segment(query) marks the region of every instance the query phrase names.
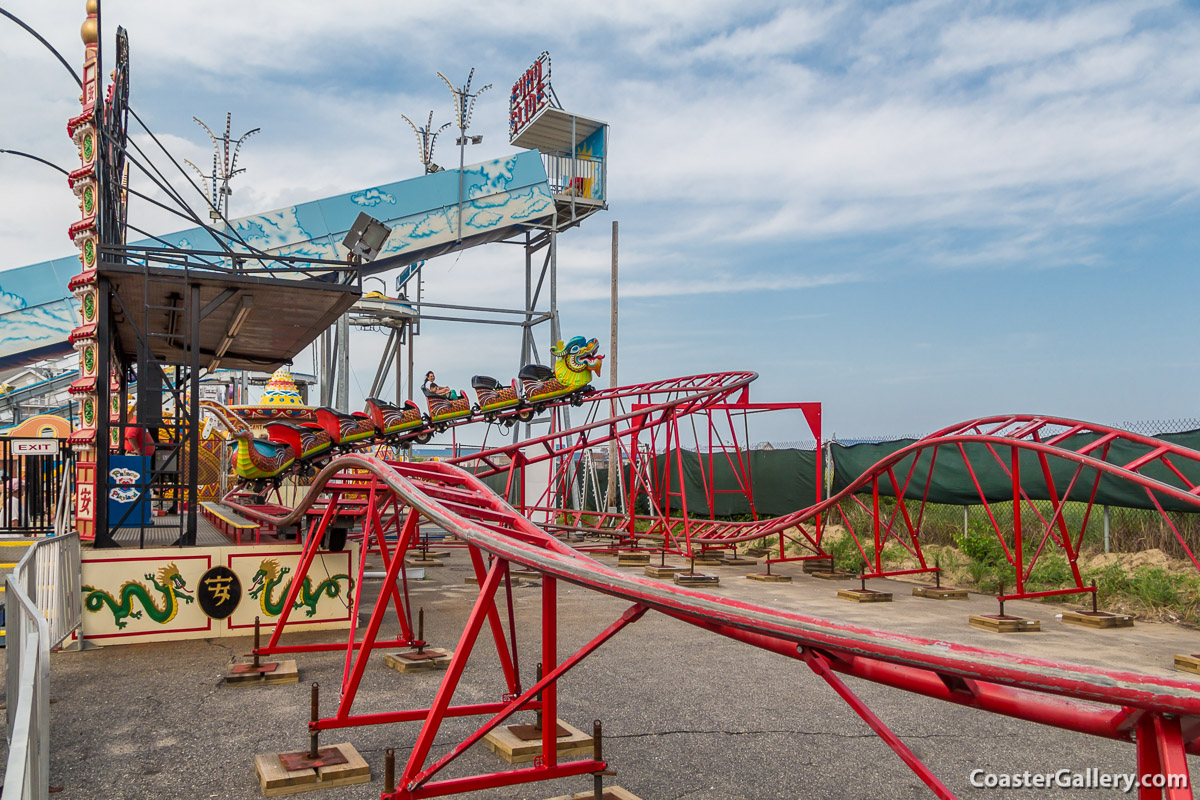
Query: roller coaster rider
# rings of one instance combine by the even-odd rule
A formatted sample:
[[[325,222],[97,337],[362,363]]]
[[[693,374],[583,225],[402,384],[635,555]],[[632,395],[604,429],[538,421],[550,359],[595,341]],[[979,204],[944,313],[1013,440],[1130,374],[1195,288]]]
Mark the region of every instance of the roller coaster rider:
[[[426,375],[425,380],[422,387],[426,396],[436,396],[451,400],[456,400],[462,397],[461,393],[448,387],[440,386],[435,382],[436,377],[433,371],[429,371]]]

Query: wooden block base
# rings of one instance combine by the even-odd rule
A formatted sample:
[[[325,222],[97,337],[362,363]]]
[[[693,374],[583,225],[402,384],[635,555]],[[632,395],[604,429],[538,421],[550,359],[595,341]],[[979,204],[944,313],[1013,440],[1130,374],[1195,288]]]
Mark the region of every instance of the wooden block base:
[[[1176,670],[1183,671],[1195,674],[1200,674],[1200,655],[1175,654],[1174,659],[1174,666]]]
[[[824,580],[833,580],[838,581],[856,579],[858,576],[851,572],[839,571],[836,570],[832,572],[827,571],[812,571],[808,573],[811,577]]]
[[[860,603],[883,602],[893,602],[893,595],[889,592],[882,592],[869,589],[846,589],[837,591],[837,598]]]
[[[424,551],[417,549],[416,551],[409,554],[414,557],[426,557],[434,559],[440,559],[448,557],[451,555],[450,551],[432,550]]]
[[[914,587],[912,592],[913,596],[929,599],[942,600],[968,600],[969,594],[967,590],[928,586]]]
[[[706,558],[696,558],[693,563],[697,566],[720,566],[726,564],[722,559],[705,557]]]
[[[774,574],[758,573],[760,574],[749,574],[744,577],[750,580],[762,582],[790,582],[794,579],[790,576]]]
[[[436,558],[423,559],[410,556],[405,558],[405,564],[412,567],[439,567],[444,566],[444,562]]]
[[[519,578],[529,580],[540,580],[543,574],[535,570],[510,569],[510,575],[515,578]]]
[[[618,786],[610,786],[603,789],[603,800],[641,800],[641,798],[628,791]],[[549,799],[551,800],[591,800],[594,796],[594,792],[590,790],[572,795],[564,795]]]
[[[411,673],[445,668],[449,663],[453,654],[453,650],[441,648],[424,647],[424,653],[433,656],[432,658],[414,659],[404,657],[404,653],[415,653],[415,650],[401,651],[385,654],[384,661],[387,666],[401,673]]]
[[[650,553],[623,553],[618,555],[617,562],[619,566],[640,566],[649,564],[650,560]]]
[[[689,567],[672,565],[648,565],[644,567],[644,574],[649,577],[660,578],[669,578],[679,572],[686,571]]]
[[[1116,614],[1101,611],[1095,612],[1086,611],[1082,612],[1064,611],[1061,618],[1064,623],[1099,629],[1120,628],[1133,627],[1134,623],[1132,615]]]
[[[738,557],[726,558],[721,562],[723,566],[744,566],[757,565],[758,561],[754,559]]]
[[[673,576],[673,581],[676,585],[687,586],[714,586],[719,585],[719,576],[703,573],[678,572]]]
[[[1040,621],[1037,620],[1006,615],[1002,617],[998,615],[977,615],[973,614],[969,616],[969,625],[991,632],[1002,633],[1036,632],[1040,631]]]
[[[279,756],[288,754],[271,753],[259,754],[254,757],[255,769],[263,795],[269,797],[285,795],[322,789],[370,782],[370,768],[350,743],[326,746],[338,750],[345,759],[347,763],[287,772]],[[294,753],[307,752],[303,750]]]
[[[540,740],[525,741],[515,735],[509,730],[510,726],[502,726],[495,729],[484,737],[484,742],[487,747],[510,763],[524,763],[531,762],[541,754],[542,744]],[[560,735],[557,740],[557,750],[559,757],[579,755],[591,755],[593,748],[593,737],[559,719],[557,724],[566,731],[566,735]]]
[[[829,573],[829,569],[830,561],[827,559],[810,559],[802,562],[802,570],[807,574],[815,574],[821,572]]]
[[[269,672],[258,673],[254,672],[226,673],[223,681],[229,686],[243,686],[285,684],[298,683],[298,669],[296,660],[280,660],[261,657],[260,662],[264,666],[273,662],[277,665],[275,669]]]

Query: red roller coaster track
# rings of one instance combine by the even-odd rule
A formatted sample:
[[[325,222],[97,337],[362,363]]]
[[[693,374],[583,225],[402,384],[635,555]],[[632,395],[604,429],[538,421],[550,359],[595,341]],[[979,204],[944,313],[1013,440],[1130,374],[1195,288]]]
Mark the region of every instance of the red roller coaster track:
[[[537,710],[555,720],[557,680],[629,624],[651,609],[732,639],[798,659],[827,681],[939,798],[954,796],[837,675],[845,674],[978,709],[1108,738],[1135,742],[1138,774],[1187,773],[1186,754],[1200,752],[1200,696],[1193,682],[1019,656],[876,630],[719,597],[617,572],[555,538],[488,489],[479,478],[452,464],[388,462],[362,454],[337,457],[317,475],[307,498],[287,515],[248,514],[281,527],[296,523],[321,499],[321,517],[311,526],[291,594],[297,593],[327,528],[350,495],[361,512],[365,546],[375,545],[383,558],[390,591],[377,602],[361,638],[352,630],[345,644],[287,646],[280,643],[295,597],[289,597],[264,654],[321,649],[346,649],[346,664],[337,714],[311,724],[313,730],[408,721],[421,722],[421,730],[395,787],[387,787],[384,798],[422,798],[604,771],[601,759],[558,762],[555,734],[546,732],[536,766],[474,776],[437,779],[456,757],[518,711]],[[886,518],[879,510],[880,482],[887,480],[899,496],[913,475],[900,480],[894,468],[905,456],[941,446],[955,447],[966,458],[965,444],[977,443],[1010,468],[1016,539],[1009,553],[1015,565],[1028,566],[1027,545],[1033,544],[1033,561],[1049,541],[1077,557],[1079,536],[1064,527],[1062,510],[1085,467],[1141,487],[1150,495],[1198,505],[1200,490],[1186,479],[1181,465],[1200,464],[1200,453],[1104,427],[1055,418],[1010,416],[978,420],[948,428],[882,460],[838,495],[788,517],[738,524],[700,521],[684,544],[743,541],[786,530],[839,508],[871,487],[875,544],[889,537],[908,542],[920,559],[920,513],[913,520],[903,498]],[[402,567],[405,554],[415,546],[419,518],[430,520],[466,543],[481,589],[436,696],[430,707],[371,714],[352,713],[358,686],[389,608],[400,617],[404,640],[414,643]],[[525,465],[563,457],[609,439],[634,436],[654,425],[669,425],[685,414],[703,413],[745,389],[754,375],[738,373],[672,381],[602,393],[591,402],[637,398],[639,409],[475,455],[493,474],[507,468],[511,478]],[[557,587],[559,580],[629,601],[629,609],[583,648],[561,661],[557,651]],[[521,681],[509,575],[511,565],[542,573],[542,677],[530,686]],[[507,691],[498,702],[456,706],[450,701],[485,625],[496,645]],[[1020,453],[1033,453],[1054,496],[1049,516],[1036,509],[1020,485]],[[487,721],[443,756],[429,763],[433,741],[446,717],[483,716]],[[1120,439],[1147,447],[1145,454],[1123,465],[1105,462],[1108,445]],[[1048,459],[1064,459],[1077,465],[1074,478],[1060,492],[1049,476]],[[1139,797],[1191,798],[1190,789],[1144,789]],[[1027,544],[1022,508],[1033,508],[1040,529]],[[1072,450],[1062,446],[1070,437],[1087,431],[1097,438]],[[1168,470],[1178,481],[1161,480],[1144,474],[1151,463]],[[807,541],[821,553],[819,527]]]

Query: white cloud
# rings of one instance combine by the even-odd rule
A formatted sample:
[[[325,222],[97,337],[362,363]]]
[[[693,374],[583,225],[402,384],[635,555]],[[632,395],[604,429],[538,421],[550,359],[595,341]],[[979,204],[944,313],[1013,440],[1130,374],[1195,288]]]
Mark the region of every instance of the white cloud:
[[[660,309],[664,348],[686,332],[689,311],[673,307],[671,297],[687,296],[687,307],[727,295],[754,307],[789,292],[809,296],[894,275],[1067,267],[1095,270],[1112,264],[1111,232],[1194,207],[1200,188],[1200,21],[1187,3],[1049,2],[1018,7],[937,0],[891,3],[623,0],[592,7],[533,1],[517,13],[503,4],[471,2],[450,14],[443,5],[370,2],[342,6],[217,0],[204,6],[127,0],[107,13],[108,36],[117,17],[130,29],[134,105],[176,156],[207,164],[212,153],[192,114],[214,123],[232,109],[235,131],[264,128],[243,150],[231,207],[238,217],[420,174],[412,133],[399,114],[448,121],[449,97],[435,70],[460,82],[475,64],[477,85],[496,84],[479,102],[472,131],[485,136],[485,146],[468,150],[467,162],[505,156],[507,86],[544,47],[553,54],[555,90],[566,107],[612,123],[608,182],[613,218],[622,219],[622,285],[626,296]],[[22,110],[0,118],[0,146],[28,150],[70,168],[75,155],[62,127],[75,108],[75,87],[36,43],[11,26],[0,30],[0,73],[23,77],[6,85],[8,107]],[[75,200],[58,174],[0,155],[0,268],[73,253],[64,231],[76,213]],[[523,260],[516,248],[490,247],[432,263],[428,290],[442,302],[521,304]],[[607,215],[561,238],[559,295],[566,311],[590,325],[607,294]],[[76,5],[15,0],[7,5],[77,61],[80,12]],[[466,368],[517,349],[506,336],[476,357],[453,349],[483,342],[466,330],[440,324],[420,345],[429,356]],[[187,228],[186,222],[136,200],[131,219],[156,233]],[[754,319],[725,334],[731,354],[743,353],[770,321]],[[458,155],[448,134],[434,158],[449,167]],[[163,202],[167,198],[134,171],[135,185]],[[865,398],[869,365],[854,378]],[[855,251],[843,264],[838,245]]]

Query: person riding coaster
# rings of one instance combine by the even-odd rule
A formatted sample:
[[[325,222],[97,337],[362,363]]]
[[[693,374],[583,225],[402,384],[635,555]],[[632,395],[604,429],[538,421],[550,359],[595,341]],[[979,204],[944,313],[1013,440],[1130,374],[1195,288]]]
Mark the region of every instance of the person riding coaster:
[[[429,407],[429,421],[438,432],[446,431],[448,422],[470,416],[472,412],[472,407],[469,399],[460,394],[454,399],[432,393],[430,389],[423,389]]]
[[[470,401],[461,392],[437,384],[435,374],[429,370],[422,386],[422,392],[426,398],[429,410],[429,421],[439,433],[446,430],[448,422],[470,416],[473,412]]]
[[[429,420],[412,400],[406,400],[402,408],[377,398],[366,398],[367,414],[375,429],[376,435],[386,441],[397,437],[401,434],[406,434],[423,429]],[[407,446],[406,441],[415,438],[418,442],[425,443],[432,435],[427,432],[405,437],[400,446]]]

